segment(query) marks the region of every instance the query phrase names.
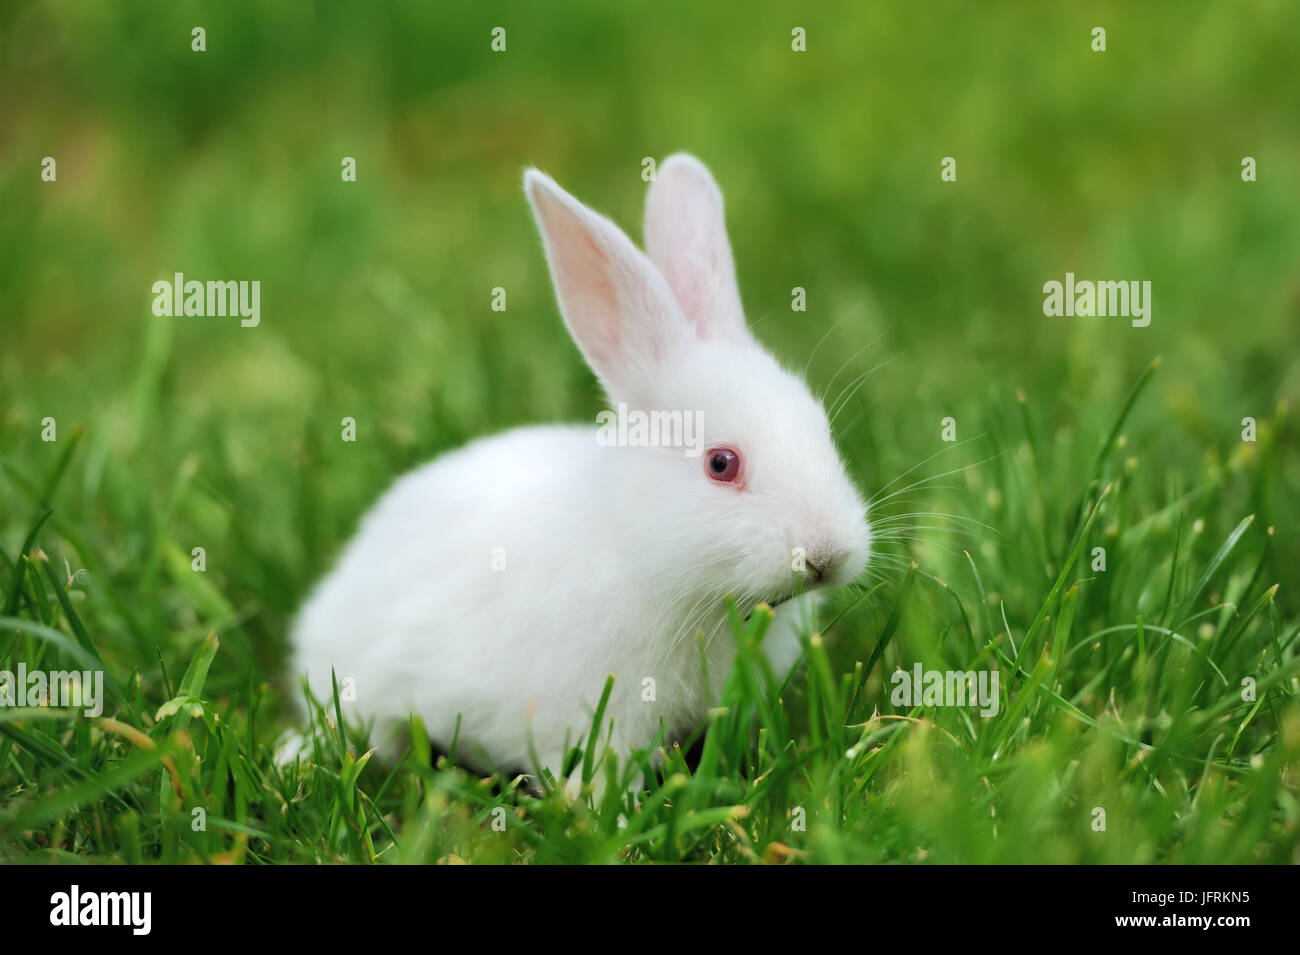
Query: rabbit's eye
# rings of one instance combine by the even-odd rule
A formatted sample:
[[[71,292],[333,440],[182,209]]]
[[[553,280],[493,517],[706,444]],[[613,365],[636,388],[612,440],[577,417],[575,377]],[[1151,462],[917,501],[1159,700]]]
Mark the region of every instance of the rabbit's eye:
[[[740,475],[741,467],[741,458],[733,449],[722,447],[710,449],[707,453],[706,460],[706,472],[711,479],[723,483],[733,483],[737,481]]]

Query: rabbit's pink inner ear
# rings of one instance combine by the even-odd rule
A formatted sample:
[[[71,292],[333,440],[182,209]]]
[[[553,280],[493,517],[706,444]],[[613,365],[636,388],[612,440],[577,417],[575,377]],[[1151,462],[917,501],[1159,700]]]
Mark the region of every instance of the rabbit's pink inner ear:
[[[652,368],[665,353],[670,335],[683,333],[685,324],[678,307],[662,276],[616,225],[578,202],[546,176],[531,170],[525,175],[525,188],[541,232],[560,309],[571,334],[592,367],[607,386],[624,384],[643,369]]]
[[[659,267],[686,317],[702,338],[749,338],[735,275],[734,261],[727,234],[721,193],[707,169],[697,159],[679,153],[663,161],[647,195],[645,221],[646,247],[650,259]]]

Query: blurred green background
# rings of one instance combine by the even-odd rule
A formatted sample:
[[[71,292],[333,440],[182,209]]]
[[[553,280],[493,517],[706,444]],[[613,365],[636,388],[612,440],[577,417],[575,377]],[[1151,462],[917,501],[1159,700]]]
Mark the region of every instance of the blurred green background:
[[[474,436],[532,421],[593,420],[602,398],[560,322],[519,179],[533,163],[640,239],[643,158],[690,150],[709,164],[724,191],[744,302],[761,340],[833,396],[850,378],[887,359],[838,426],[850,468],[869,494],[940,449],[939,419],[955,416],[960,439],[992,434],[992,450],[1024,450],[1017,389],[1044,444],[1040,481],[1072,496],[1128,389],[1155,354],[1165,365],[1127,424],[1154,502],[1208,483],[1221,487],[1222,526],[1205,529],[1210,547],[1253,508],[1281,531],[1270,559],[1278,577],[1296,565],[1297,453],[1278,405],[1300,398],[1300,84],[1300,6],[1293,2],[1025,3],[534,3],[121,3],[103,6],[68,1],[0,5],[0,539],[12,555],[41,510],[17,490],[50,474],[74,428],[87,429],[52,518],[92,604],[97,641],[120,660],[151,661],[165,638],[182,658],[215,626],[230,657],[276,677],[288,618],[381,489],[401,470]],[[958,481],[1007,537],[991,582],[1015,614],[1033,614],[1064,525],[1062,514],[1000,514],[997,475]],[[1070,271],[1081,278],[1152,281],[1153,321],[1142,330],[1121,319],[1045,318],[1041,285]],[[151,284],[178,271],[193,279],[260,279],[262,323],[153,317]],[[1257,417],[1271,466],[1233,491],[1230,477],[1255,460],[1239,434],[1244,416]],[[988,446],[953,451],[939,470],[984,458]],[[241,663],[214,670],[215,689],[243,681]],[[191,547],[206,547],[208,574],[188,573]],[[357,418],[357,443],[338,440],[343,416]],[[61,442],[40,441],[43,417],[56,418]],[[356,157],[358,182],[340,181],[341,157]],[[57,158],[58,182],[40,181],[43,156]],[[793,286],[807,288],[808,311],[790,311]],[[957,158],[957,182],[940,181],[943,156]],[[1108,29],[1106,53],[1090,50],[1092,27]],[[791,52],[792,27],[807,29],[807,53]],[[1241,181],[1242,157],[1258,160],[1258,182]],[[205,27],[207,52],[190,51],[192,26]],[[506,28],[507,52],[492,53],[490,31]],[[507,311],[489,309],[494,286],[507,289]],[[931,625],[922,615],[908,639],[923,644]],[[1294,614],[1297,596],[1285,585],[1278,598]]]

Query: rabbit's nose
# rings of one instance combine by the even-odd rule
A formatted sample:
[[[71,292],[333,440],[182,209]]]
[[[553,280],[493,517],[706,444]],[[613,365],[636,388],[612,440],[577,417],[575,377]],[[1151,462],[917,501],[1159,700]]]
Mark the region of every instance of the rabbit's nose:
[[[853,566],[855,558],[853,549],[834,545],[828,545],[816,549],[807,554],[804,562],[807,574],[806,582],[810,585],[824,584],[837,585],[846,583],[846,577],[857,573]]]
[[[811,558],[805,558],[805,565],[809,579],[809,583],[818,583],[825,579],[826,574],[821,564],[817,563]]]
[[[844,559],[842,555],[831,552],[820,552],[805,558],[805,565],[809,578],[809,583],[814,584],[820,583],[833,577]]]

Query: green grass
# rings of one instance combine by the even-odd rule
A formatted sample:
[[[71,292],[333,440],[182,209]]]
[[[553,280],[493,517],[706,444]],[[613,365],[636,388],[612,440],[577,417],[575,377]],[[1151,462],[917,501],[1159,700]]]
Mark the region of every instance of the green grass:
[[[584,781],[607,780],[574,802],[549,780],[540,799],[516,780],[478,778],[444,760],[433,766],[421,727],[397,767],[372,766],[361,733],[339,724],[337,705],[316,709],[314,746],[288,769],[272,763],[276,700],[245,654],[221,647],[215,633],[200,640],[183,673],[175,657],[128,666],[101,653],[77,606],[143,617],[123,588],[86,586],[53,555],[72,548],[78,531],[33,529],[8,573],[5,659],[27,660],[28,669],[103,666],[112,681],[110,716],[92,720],[63,710],[2,710],[0,845],[6,858],[120,861],[648,861],[1233,862],[1294,861],[1300,836],[1294,788],[1300,763],[1300,711],[1295,702],[1297,625],[1278,610],[1271,537],[1250,514],[1223,536],[1235,499],[1260,494],[1265,471],[1248,461],[1183,494],[1159,496],[1121,427],[1095,457],[1093,475],[1046,494],[1031,423],[987,442],[1008,449],[958,473],[973,521],[1010,525],[1026,547],[984,537],[969,550],[945,522],[906,549],[914,558],[900,578],[848,600],[829,636],[810,635],[802,671],[783,681],[758,653],[768,614],[732,621],[739,652],[693,769],[676,747],[648,790],[625,795],[650,767],[649,754],[602,750],[599,718],[571,762]],[[890,708],[886,672],[915,658],[941,669],[999,669],[1002,712],[988,720],[956,707]],[[36,510],[54,498],[65,460],[47,482],[16,481]],[[1093,454],[1078,444],[1055,451],[1082,469]],[[224,656],[225,686],[207,683],[212,666]],[[1094,546],[1106,551],[1106,572],[1091,570]],[[1258,682],[1253,701],[1242,700],[1242,677]],[[1105,811],[1105,831],[1092,828],[1098,806]],[[1266,462],[1276,451],[1267,436],[1259,452]],[[207,814],[196,831],[194,808]]]
[[[20,91],[0,142],[0,669],[103,668],[108,696],[103,716],[0,707],[0,861],[62,861],[1300,862],[1300,591],[1300,443],[1289,411],[1300,399],[1296,354],[1300,105],[1300,16],[1292,3],[1095,5],[1086,12],[1031,4],[844,4],[796,14],[810,37],[805,60],[789,52],[789,4],[748,3],[745,16],[673,0],[654,18],[635,5],[520,3],[478,12],[400,1],[388,9],[126,4],[112,20],[60,1],[11,5],[0,11],[0,85]],[[385,485],[403,470],[476,436],[532,421],[591,420],[604,402],[559,321],[518,181],[529,162],[637,232],[641,156],[697,152],[725,189],[742,293],[757,335],[841,409],[835,427],[848,467],[875,507],[882,549],[861,586],[834,596],[792,677],[767,672],[755,650],[766,618],[735,623],[740,657],[691,763],[674,750],[659,783],[626,799],[617,783],[577,802],[432,762],[418,741],[395,766],[368,759],[364,729],[340,726],[331,701],[315,711],[313,746],[293,768],[271,761],[298,686],[283,664],[289,619]],[[263,281],[261,327],[152,317],[151,283],[173,273]],[[1065,273],[1154,282],[1153,324],[1043,317],[1042,283]],[[890,674],[920,662],[926,669],[999,669],[1000,713],[890,704]],[[611,754],[591,731],[571,762],[588,781],[639,776],[647,755]],[[485,41],[498,20],[510,28],[510,53],[494,58]],[[1086,37],[1097,22],[1109,27],[1109,53],[1091,54]],[[187,48],[194,23],[210,29],[205,59]],[[342,155],[358,156],[359,182],[339,182]],[[39,182],[43,155],[59,157],[58,182]],[[1259,159],[1259,181],[1240,181],[1241,156]],[[938,180],[944,155],[958,157],[958,182]],[[808,289],[809,311],[790,312],[791,287]],[[493,287],[508,288],[508,312],[488,308]],[[342,417],[357,418],[358,441],[339,441]],[[940,420],[952,416],[959,441],[941,441]]]

